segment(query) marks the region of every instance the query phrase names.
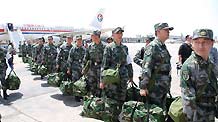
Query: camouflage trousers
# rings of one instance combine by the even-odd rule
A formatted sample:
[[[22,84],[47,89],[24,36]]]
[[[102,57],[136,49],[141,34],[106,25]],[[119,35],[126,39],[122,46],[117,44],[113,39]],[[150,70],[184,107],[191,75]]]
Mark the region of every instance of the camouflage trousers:
[[[48,73],[46,74],[55,73],[57,71],[56,68],[56,67],[55,63],[48,63],[46,66]]]
[[[186,121],[189,122],[215,122],[215,115],[214,106],[209,106],[211,107],[207,106],[197,105],[196,110],[191,110],[193,109],[189,106],[183,106],[183,111],[186,117]]]
[[[81,72],[75,71],[74,70],[70,72],[72,72],[72,74],[71,78],[72,82],[75,82],[80,79],[82,75]]]
[[[90,95],[93,95],[99,97],[101,96],[100,93],[101,95],[100,91],[101,91],[99,87],[100,81],[100,72],[101,74],[100,70],[100,66],[99,68],[90,68],[90,70],[88,72],[87,77],[88,81],[87,83],[88,87],[88,91]]]
[[[4,90],[8,89],[7,88],[7,84],[5,79],[6,73],[6,71],[0,71],[0,79],[3,91]]]
[[[122,109],[123,102],[119,101],[109,98],[105,98],[105,108],[106,116],[104,117],[104,121],[107,122],[119,122],[119,114],[121,113]]]

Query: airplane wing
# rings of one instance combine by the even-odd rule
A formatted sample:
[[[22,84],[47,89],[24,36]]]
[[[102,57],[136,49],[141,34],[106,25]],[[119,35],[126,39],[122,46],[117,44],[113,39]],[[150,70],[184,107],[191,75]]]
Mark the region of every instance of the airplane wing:
[[[72,32],[65,33],[54,35],[52,36],[57,36],[64,37],[69,36],[82,35],[86,35],[91,33],[95,30],[91,29],[89,30],[76,30]],[[115,28],[107,28],[99,30],[102,32],[100,33],[105,33],[109,31],[111,31]]]

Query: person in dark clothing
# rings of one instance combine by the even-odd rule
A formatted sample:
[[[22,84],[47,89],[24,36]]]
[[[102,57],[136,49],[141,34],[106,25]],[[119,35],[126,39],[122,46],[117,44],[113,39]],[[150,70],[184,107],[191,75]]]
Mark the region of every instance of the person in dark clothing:
[[[179,56],[179,63],[182,64],[186,61],[186,59],[190,56],[192,52],[191,41],[192,39],[190,35],[188,35],[184,38],[186,38],[186,41],[180,46],[178,54]]]

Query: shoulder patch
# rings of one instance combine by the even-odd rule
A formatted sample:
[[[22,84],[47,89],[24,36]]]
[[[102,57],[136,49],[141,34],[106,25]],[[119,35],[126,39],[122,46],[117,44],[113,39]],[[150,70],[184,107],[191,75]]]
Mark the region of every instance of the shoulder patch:
[[[153,47],[150,46],[146,47],[144,51],[145,55],[151,55],[151,52],[152,48]]]
[[[182,79],[187,81],[188,79],[189,81],[189,75],[188,71],[182,71]]]

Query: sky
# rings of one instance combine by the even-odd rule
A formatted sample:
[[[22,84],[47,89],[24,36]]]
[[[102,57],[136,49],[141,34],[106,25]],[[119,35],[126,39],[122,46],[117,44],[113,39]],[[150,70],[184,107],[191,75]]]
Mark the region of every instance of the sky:
[[[51,0],[0,0],[1,6],[0,23],[6,23],[11,22],[15,24],[38,24],[47,26],[72,26],[76,28],[87,28],[98,10],[102,8],[105,10],[104,15],[104,19],[103,28],[113,27],[117,27],[119,26],[124,27],[125,32],[124,33],[124,37],[134,37],[137,35],[147,36],[145,35],[154,33],[154,24],[161,22],[167,22],[169,25],[174,27],[174,30],[170,33],[173,35],[181,35],[181,33],[184,35],[188,34],[192,35],[193,30],[201,28],[208,28],[213,30],[215,36],[218,36],[218,0]]]

